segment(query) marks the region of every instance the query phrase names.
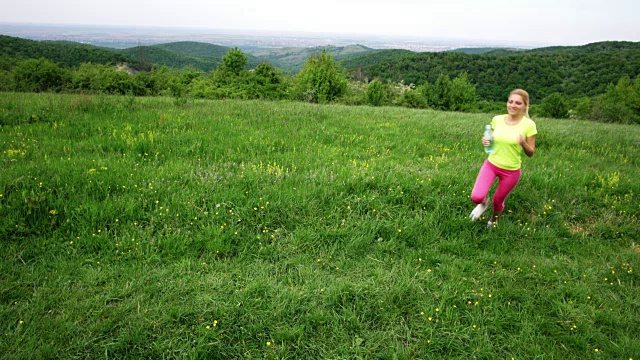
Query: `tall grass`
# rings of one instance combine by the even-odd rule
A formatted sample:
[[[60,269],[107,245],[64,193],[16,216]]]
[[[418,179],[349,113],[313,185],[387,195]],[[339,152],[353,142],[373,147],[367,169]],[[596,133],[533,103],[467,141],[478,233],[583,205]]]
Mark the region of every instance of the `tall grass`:
[[[639,222],[640,127],[538,118],[537,154],[524,162],[522,181],[508,199],[505,214],[496,229],[486,230],[485,222],[469,223],[470,191],[485,154],[478,143],[488,116],[393,108],[325,106],[286,102],[234,101],[197,101],[179,105],[170,99],[3,93],[0,99],[0,235],[3,247],[0,263],[0,354],[5,358],[476,358],[496,359],[640,358]]]

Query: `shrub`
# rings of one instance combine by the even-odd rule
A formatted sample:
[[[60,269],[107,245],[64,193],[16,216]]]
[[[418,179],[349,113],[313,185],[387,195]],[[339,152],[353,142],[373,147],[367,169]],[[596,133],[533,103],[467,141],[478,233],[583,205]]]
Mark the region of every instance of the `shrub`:
[[[385,100],[385,92],[383,84],[377,79],[371,82],[368,86],[366,92],[367,102],[371,105],[375,106],[379,106],[383,104]]]
[[[402,95],[401,105],[405,107],[414,108],[427,108],[428,106],[426,97],[420,92],[415,90],[407,91]]]
[[[68,82],[69,76],[68,71],[62,69],[56,64],[43,58],[38,59],[31,59],[19,62],[13,70],[16,90],[20,91],[35,92],[57,91],[62,90],[63,86]]]
[[[640,86],[638,78],[632,83],[629,77],[625,76],[619,80],[616,85],[610,84],[604,94],[596,99],[593,106],[590,117],[593,120],[605,122],[628,123],[640,123]]]
[[[451,82],[449,97],[450,96],[449,106],[448,110],[469,112],[474,110],[476,107],[477,98],[476,93],[476,87],[469,82],[467,73],[463,72]]]
[[[296,76],[294,83],[294,97],[305,101],[317,103],[327,103],[335,100],[344,94],[347,89],[347,76],[345,71],[341,69],[341,65],[335,62],[330,54],[323,50],[323,52],[310,57],[304,65],[302,70]]]
[[[540,115],[543,116],[555,118],[568,118],[568,107],[566,102],[563,96],[560,93],[556,92],[549,95],[542,100],[540,108]]]

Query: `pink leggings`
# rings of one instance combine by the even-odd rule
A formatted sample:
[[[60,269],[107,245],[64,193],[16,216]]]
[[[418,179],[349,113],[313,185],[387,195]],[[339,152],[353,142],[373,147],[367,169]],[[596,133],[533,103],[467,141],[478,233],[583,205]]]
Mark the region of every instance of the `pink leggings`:
[[[519,181],[521,174],[521,169],[515,170],[510,170],[502,169],[492,164],[487,160],[486,160],[480,170],[475,183],[472,193],[471,198],[474,203],[479,204],[484,201],[495,179],[498,178],[499,180],[497,188],[493,197],[493,202],[494,210],[499,211],[503,210],[505,206],[504,201]]]

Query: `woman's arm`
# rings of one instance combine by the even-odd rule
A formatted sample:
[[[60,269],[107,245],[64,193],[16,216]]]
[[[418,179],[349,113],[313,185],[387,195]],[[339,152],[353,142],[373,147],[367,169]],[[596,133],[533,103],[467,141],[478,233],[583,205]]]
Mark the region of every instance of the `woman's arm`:
[[[519,137],[519,143],[522,147],[525,153],[528,157],[532,157],[534,155],[535,151],[535,141],[536,137],[537,136],[533,135],[525,139],[525,137],[521,135]]]

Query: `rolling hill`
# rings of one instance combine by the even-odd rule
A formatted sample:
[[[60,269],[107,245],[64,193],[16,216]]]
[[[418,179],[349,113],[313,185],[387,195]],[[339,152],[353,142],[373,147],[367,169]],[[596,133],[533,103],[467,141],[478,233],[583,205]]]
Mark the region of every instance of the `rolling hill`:
[[[253,55],[269,62],[287,72],[295,73],[299,72],[304,64],[310,56],[317,54],[325,50],[330,53],[335,61],[346,61],[367,54],[371,55],[381,51],[360,45],[350,45],[342,47],[331,46],[286,48],[248,50],[247,52]]]
[[[0,35],[0,55],[4,55],[19,60],[34,58],[45,58],[67,68],[79,66],[80,64],[89,62],[103,64],[113,64],[126,62],[135,65],[136,63],[135,58],[128,57],[127,55],[112,50],[91,45],[71,42],[45,41],[36,41],[15,37]]]
[[[616,41],[604,41],[578,46],[556,46],[537,48],[528,50],[510,49],[495,49],[494,51],[486,52],[486,54],[493,55],[513,55],[517,54],[534,55],[587,55],[606,52],[607,53],[623,51],[640,51],[640,42]]]
[[[184,41],[182,42],[175,42],[156,45],[151,47],[155,47],[196,58],[205,61],[209,58],[213,58],[216,62],[220,62],[230,49],[229,47],[222,46],[208,43]],[[243,51],[247,57],[247,68],[254,68],[261,63],[266,62],[265,59],[258,58]]]
[[[534,99],[541,99],[555,92],[559,92],[569,97],[593,96],[604,92],[609,84],[614,83],[624,76],[634,79],[640,72],[640,43],[624,42],[604,42],[575,47],[557,47],[520,51],[500,50],[483,54],[468,54],[459,52],[419,53],[399,54],[385,58],[377,54],[366,54],[359,58],[348,61],[343,64],[347,70],[353,73],[359,72],[369,79],[376,78],[394,82],[403,81],[420,85],[428,82],[433,84],[442,73],[453,79],[463,72],[467,72],[469,80],[476,85],[477,94],[482,99],[500,101],[506,96],[505,89],[521,87],[527,89]]]
[[[164,65],[168,67],[180,69],[189,66],[207,72],[215,68],[230,48],[207,43],[191,42],[178,42],[147,46],[139,46],[123,49],[104,48],[97,46],[67,41],[38,41],[8,36],[0,35],[0,55],[9,58],[14,62],[32,58],[44,58],[68,68],[76,67],[83,63],[109,64],[128,63],[130,67],[138,69],[147,69],[154,65]],[[254,68],[261,63],[268,61],[247,54],[247,68]]]
[[[175,51],[168,50],[158,46],[138,46],[117,51],[131,58],[136,58],[139,62],[149,64],[163,65],[172,68],[180,69],[188,66],[206,72],[216,68],[218,63],[220,62],[220,58],[216,58],[183,54]]]

